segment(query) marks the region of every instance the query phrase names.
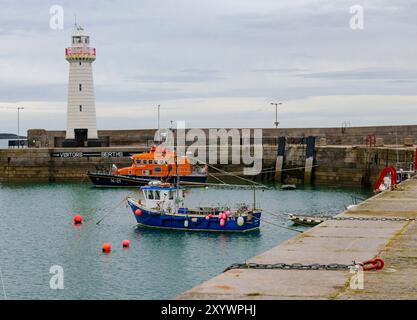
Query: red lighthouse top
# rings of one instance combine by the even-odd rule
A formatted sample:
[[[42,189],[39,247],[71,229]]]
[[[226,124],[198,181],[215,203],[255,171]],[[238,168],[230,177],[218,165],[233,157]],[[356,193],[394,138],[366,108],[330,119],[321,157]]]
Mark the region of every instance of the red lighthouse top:
[[[71,47],[67,47],[65,50],[65,56],[67,61],[75,61],[82,60],[94,61],[96,57],[96,49],[89,47],[90,40],[89,37],[81,26],[76,25],[74,32],[72,36],[72,43]]]

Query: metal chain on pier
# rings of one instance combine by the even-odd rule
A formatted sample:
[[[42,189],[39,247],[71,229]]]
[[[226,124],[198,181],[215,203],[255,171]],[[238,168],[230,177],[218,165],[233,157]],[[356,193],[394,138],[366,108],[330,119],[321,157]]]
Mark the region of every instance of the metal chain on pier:
[[[321,264],[315,263],[311,264],[291,263],[293,264],[281,263],[270,264],[248,263],[237,263],[233,264],[223,271],[225,272],[234,269],[252,269],[275,270],[328,270],[332,271],[347,270],[357,270],[360,268],[365,271],[376,270],[381,270],[384,266],[384,262],[381,258],[376,258],[360,263],[353,261],[352,260],[352,264],[343,264],[335,263],[325,264]]]
[[[328,264],[306,264],[294,263],[290,264],[284,263],[269,264],[247,263],[235,263],[228,267],[224,272],[234,269],[264,269],[271,270],[275,269],[284,270],[348,270],[356,266],[356,263],[350,264],[340,264],[336,263]]]
[[[291,217],[304,219],[317,220],[325,220],[346,221],[394,221],[398,222],[417,221],[417,218],[397,217],[343,217],[321,216],[310,216],[304,215],[290,214],[289,216]]]

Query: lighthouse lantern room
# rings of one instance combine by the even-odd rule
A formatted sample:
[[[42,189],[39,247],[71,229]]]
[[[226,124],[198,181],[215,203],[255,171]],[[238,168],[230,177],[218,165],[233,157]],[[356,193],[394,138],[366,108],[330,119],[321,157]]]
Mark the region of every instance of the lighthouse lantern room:
[[[92,65],[96,58],[96,49],[90,46],[90,38],[82,27],[76,24],[73,32],[71,46],[65,49],[65,56],[69,64],[68,102],[67,107],[67,125],[66,138],[63,145],[68,147],[100,146],[97,133],[96,122],[96,117],[94,87]]]

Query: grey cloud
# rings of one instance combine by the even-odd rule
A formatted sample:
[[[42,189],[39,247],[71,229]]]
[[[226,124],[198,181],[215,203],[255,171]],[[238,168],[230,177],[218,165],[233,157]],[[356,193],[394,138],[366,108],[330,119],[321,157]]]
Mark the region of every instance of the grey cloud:
[[[221,79],[220,78],[216,71],[210,70],[197,70],[187,69],[189,70],[177,73],[173,73],[167,72],[167,74],[158,74],[149,75],[137,76],[125,78],[126,81],[130,81],[146,83],[186,83],[203,82],[217,79]]]
[[[297,68],[259,68],[261,69],[256,69],[250,70],[253,72],[258,73],[287,73],[291,74],[294,73],[305,72],[306,70],[307,69]]]
[[[410,80],[417,79],[417,69],[388,68],[359,68],[361,69],[342,70],[338,71],[320,72],[307,73],[299,74],[298,77],[309,78],[321,79],[340,80]]]

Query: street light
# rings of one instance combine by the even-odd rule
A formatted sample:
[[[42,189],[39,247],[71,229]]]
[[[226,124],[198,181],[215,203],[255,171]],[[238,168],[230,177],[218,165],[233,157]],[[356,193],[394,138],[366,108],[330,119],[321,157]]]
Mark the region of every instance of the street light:
[[[276,121],[274,123],[276,128],[278,128],[279,123],[277,117],[277,113],[278,105],[282,105],[282,102],[274,103],[276,102],[272,102],[269,104],[274,105],[275,105],[276,109]]]
[[[20,110],[24,110],[24,107],[17,107],[18,115],[18,148],[20,148]]]
[[[159,103],[157,107],[158,115],[158,132],[160,129],[160,105]]]

